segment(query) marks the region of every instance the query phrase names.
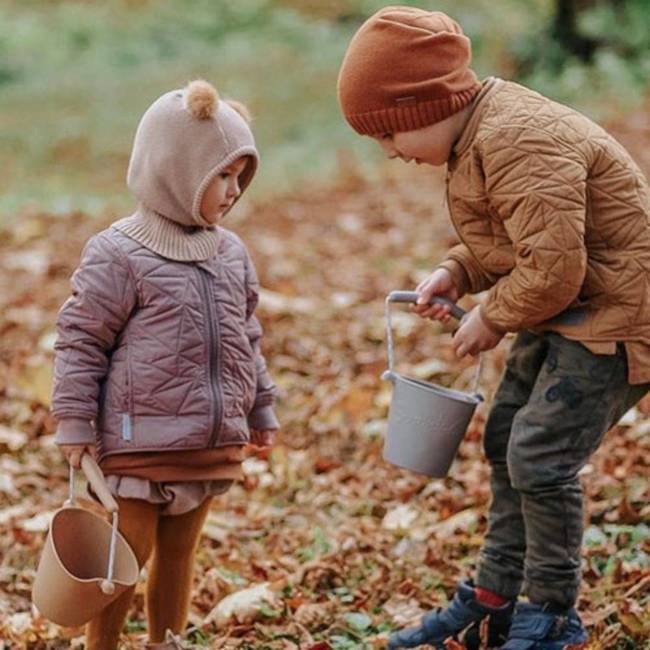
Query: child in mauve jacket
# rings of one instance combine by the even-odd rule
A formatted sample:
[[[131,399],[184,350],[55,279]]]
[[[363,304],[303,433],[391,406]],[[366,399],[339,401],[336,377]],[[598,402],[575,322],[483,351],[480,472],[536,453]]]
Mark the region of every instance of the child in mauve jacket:
[[[58,422],[56,440],[71,464],[77,468],[84,450],[96,456],[120,508],[119,528],[143,566],[154,550],[147,586],[146,605],[151,647],[163,647],[167,629],[176,635],[185,629],[190,599],[194,554],[212,496],[224,493],[240,476],[245,444],[269,445],[278,424],[273,408],[275,389],[260,350],[261,328],[254,314],[259,292],[254,266],[241,239],[218,224],[251,181],[259,161],[245,106],[220,99],[213,85],[200,80],[160,96],[145,113],[137,130],[128,172],[128,185],[139,201],[137,211],[92,237],[84,248],[80,264],[72,277],[72,295],[59,310],[52,411]],[[88,650],[116,649],[134,589],[119,597],[86,626]]]
[[[486,425],[483,445],[492,470],[489,526],[474,582],[462,582],[448,609],[427,613],[419,626],[393,634],[389,646],[395,648],[429,644],[442,649],[444,640],[465,630],[467,647],[477,647],[479,622],[489,615],[490,644],[509,650],[555,650],[585,641],[587,634],[574,608],[579,589],[583,523],[582,494],[578,474],[609,428],[650,389],[650,193],[646,179],[621,145],[585,116],[515,83],[491,77],[480,83],[470,68],[470,43],[458,24],[444,14],[407,7],[385,7],[365,22],[351,41],[340,71],[338,90],[342,112],[357,133],[375,138],[389,157],[437,166],[446,164],[449,213],[461,242],[417,289],[420,295],[417,311],[423,316],[447,321],[449,308],[427,305],[433,294],[457,300],[464,294],[487,291],[485,302],[469,312],[453,338],[457,355],[476,354],[495,347],[507,331],[517,334]],[[514,606],[520,593],[529,599]]]

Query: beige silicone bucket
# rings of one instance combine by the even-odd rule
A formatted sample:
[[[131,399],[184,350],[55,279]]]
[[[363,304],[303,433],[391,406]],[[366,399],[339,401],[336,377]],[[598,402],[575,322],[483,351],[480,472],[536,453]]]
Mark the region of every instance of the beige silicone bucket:
[[[401,375],[394,371],[394,351],[390,307],[393,302],[416,302],[419,294],[409,291],[392,291],[386,299],[386,319],[389,368],[382,377],[392,382],[394,386],[384,447],[384,459],[394,465],[435,478],[442,478],[446,476],[476,408],[483,398],[477,393],[480,374],[480,361],[478,366],[473,393],[465,393]],[[431,301],[449,306],[454,317],[460,320],[466,312],[446,298],[434,297]]]
[[[136,583],[139,573],[138,563],[132,550],[118,531],[118,507],[107,486],[100,469],[91,457],[86,454],[82,458],[82,468],[90,484],[104,506],[112,515],[112,525],[94,513],[75,505],[74,490],[74,470],[70,469],[70,499],[53,516],[38,568],[32,592],[32,600],[41,614],[47,619],[61,626],[74,627],[85,624],[127,589]]]

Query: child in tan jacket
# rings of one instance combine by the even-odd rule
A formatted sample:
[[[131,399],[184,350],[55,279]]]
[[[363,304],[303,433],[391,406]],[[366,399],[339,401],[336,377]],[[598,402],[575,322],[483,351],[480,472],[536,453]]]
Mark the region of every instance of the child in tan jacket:
[[[241,474],[244,446],[249,442],[268,446],[278,425],[273,406],[275,390],[260,349],[262,331],[254,313],[258,298],[258,284],[254,266],[241,239],[219,224],[249,184],[257,168],[258,156],[244,106],[220,99],[215,88],[205,81],[194,81],[185,88],[165,93],[148,108],[138,127],[128,172],[128,186],[140,202],[136,211],[88,240],[71,281],[72,295],[58,312],[53,412],[58,422],[56,440],[71,464],[78,468],[83,451],[96,456],[119,506],[119,530],[132,547],[141,567],[153,554],[147,586],[146,606],[151,647],[163,647],[167,630],[176,636],[184,631],[188,615],[195,552],[212,497],[224,493]],[[87,650],[115,650],[134,592],[132,588],[116,599],[86,626]]]
[[[345,118],[358,133],[376,139],[389,158],[436,166],[447,164],[447,193],[451,218],[461,241],[418,288],[420,316],[446,321],[449,308],[427,305],[434,294],[457,300],[465,294],[487,291],[485,300],[464,318],[452,342],[459,357],[493,349],[507,332],[517,333],[485,430],[484,445],[492,470],[489,526],[474,582],[461,583],[448,609],[427,613],[420,626],[393,634],[389,646],[395,648],[429,644],[442,649],[444,640],[465,630],[467,647],[478,647],[478,625],[489,615],[490,643],[508,650],[557,650],[588,638],[574,607],[580,582],[582,524],[582,495],[578,474],[611,426],[648,391],[650,379],[650,194],[647,181],[623,147],[587,117],[519,85],[493,77],[480,82],[470,68],[470,42],[458,24],[444,14],[410,7],[386,7],[367,20],[353,37],[340,70],[338,96]],[[514,603],[524,593],[529,602]]]

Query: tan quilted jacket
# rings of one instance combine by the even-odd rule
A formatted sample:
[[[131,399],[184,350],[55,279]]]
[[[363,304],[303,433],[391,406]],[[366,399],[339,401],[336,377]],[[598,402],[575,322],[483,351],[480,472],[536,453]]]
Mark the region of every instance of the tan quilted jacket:
[[[451,249],[442,265],[450,269],[465,290],[474,293],[489,289],[482,313],[495,330],[515,332],[525,329],[550,330],[579,341],[596,353],[614,353],[617,341],[626,343],[630,383],[650,382],[650,192],[647,180],[624,148],[600,127],[579,113],[512,82],[492,78],[486,81],[465,129],[453,151],[448,170],[448,201],[451,217],[462,243]]]

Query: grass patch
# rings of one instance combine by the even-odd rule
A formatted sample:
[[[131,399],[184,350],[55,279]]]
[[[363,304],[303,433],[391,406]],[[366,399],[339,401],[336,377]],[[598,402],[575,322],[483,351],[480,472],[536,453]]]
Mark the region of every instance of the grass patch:
[[[92,214],[108,211],[119,214],[134,205],[124,183],[133,136],[141,114],[157,96],[198,76],[213,81],[223,94],[247,102],[256,118],[254,128],[263,162],[250,194],[267,198],[304,183],[329,182],[339,169],[340,158],[354,157],[352,165],[369,174],[380,154],[370,140],[358,138],[341,118],[336,99],[336,76],[349,39],[362,21],[386,2],[375,0],[336,0],[326,3],[309,0],[241,0],[237,2],[116,0],[95,3],[75,1],[15,0],[0,4],[0,165],[0,219],[32,210],[65,214],[76,208]],[[502,0],[496,5],[488,0],[439,0],[406,3],[447,11],[460,21],[474,43],[474,66],[479,74],[510,74],[512,56],[518,44],[550,18],[551,0]],[[540,74],[530,78],[546,93],[587,109],[602,105],[583,91],[593,81],[581,66],[570,65],[556,80]],[[633,103],[639,92],[621,91],[615,95]],[[620,65],[604,56],[595,70]],[[625,77],[615,70],[612,74],[625,85]]]

